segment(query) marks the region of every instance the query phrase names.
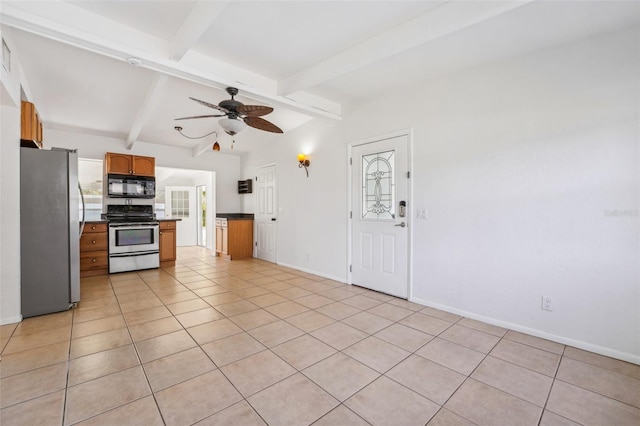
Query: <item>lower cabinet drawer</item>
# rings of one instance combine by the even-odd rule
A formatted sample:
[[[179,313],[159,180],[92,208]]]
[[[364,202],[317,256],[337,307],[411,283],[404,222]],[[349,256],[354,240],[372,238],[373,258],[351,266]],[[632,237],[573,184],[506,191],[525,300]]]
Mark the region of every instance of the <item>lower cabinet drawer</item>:
[[[80,253],[80,270],[82,271],[96,269],[102,269],[108,267],[108,251],[91,251],[93,252]]]
[[[83,233],[80,239],[80,252],[91,251],[102,251],[108,249],[108,233]]]
[[[159,224],[159,228],[160,230],[165,229],[176,229],[176,222],[174,221],[160,221]]]

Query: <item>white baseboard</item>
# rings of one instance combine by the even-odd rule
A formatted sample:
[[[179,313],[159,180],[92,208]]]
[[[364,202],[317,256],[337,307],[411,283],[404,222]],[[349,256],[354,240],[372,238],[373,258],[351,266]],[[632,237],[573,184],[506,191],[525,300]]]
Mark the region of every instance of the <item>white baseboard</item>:
[[[21,322],[23,318],[22,317],[21,315],[20,315],[12,317],[5,318],[1,318],[0,321],[0,325],[3,325],[17,323]]]
[[[628,362],[640,365],[640,355],[617,351],[612,349],[562,336],[552,334],[539,330],[517,324],[499,320],[489,317],[439,304],[417,298],[411,298],[410,301],[423,305],[448,312],[497,326],[524,333],[530,335],[581,349]]]
[[[346,283],[346,279],[342,277],[339,277],[312,270],[294,265],[289,264],[280,262],[277,262],[278,265],[297,270],[307,273],[315,275],[342,283]]]

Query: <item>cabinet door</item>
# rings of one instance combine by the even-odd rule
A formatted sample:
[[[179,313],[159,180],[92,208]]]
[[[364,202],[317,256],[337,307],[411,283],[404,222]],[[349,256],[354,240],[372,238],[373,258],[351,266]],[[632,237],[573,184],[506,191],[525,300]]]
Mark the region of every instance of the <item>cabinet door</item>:
[[[80,252],[107,250],[108,248],[108,233],[93,233],[87,232],[83,233],[80,239]]]
[[[153,157],[133,156],[133,174],[143,176],[148,176],[152,177],[155,176],[155,158]]]
[[[106,169],[107,174],[132,174],[133,172],[132,156],[123,154],[111,153],[106,153],[105,159]]]
[[[222,253],[224,254],[228,254],[228,228],[221,228],[222,232]]]
[[[219,227],[216,227],[216,250],[217,254],[222,252],[223,240],[223,228]]]
[[[159,250],[159,254],[160,262],[169,261],[174,261],[176,258],[176,229],[163,229],[160,233]]]

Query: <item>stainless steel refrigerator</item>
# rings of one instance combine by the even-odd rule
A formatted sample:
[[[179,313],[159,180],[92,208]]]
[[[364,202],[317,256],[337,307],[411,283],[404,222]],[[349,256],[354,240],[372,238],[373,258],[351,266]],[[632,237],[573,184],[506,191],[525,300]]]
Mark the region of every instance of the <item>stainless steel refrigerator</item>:
[[[56,148],[45,150],[22,147],[21,151],[20,170],[21,294],[22,317],[28,317],[67,310],[80,300],[79,253],[80,223],[79,204],[81,195],[78,182],[78,158],[77,151]]]

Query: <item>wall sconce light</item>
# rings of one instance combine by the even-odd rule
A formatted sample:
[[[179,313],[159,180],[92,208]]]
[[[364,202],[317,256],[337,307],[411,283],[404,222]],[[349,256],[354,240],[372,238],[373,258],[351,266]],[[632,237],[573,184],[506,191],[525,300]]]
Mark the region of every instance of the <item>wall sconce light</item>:
[[[298,154],[297,158],[299,162],[299,168],[305,167],[304,168],[306,172],[308,178],[309,177],[308,168],[310,166],[310,162],[308,158],[305,154]]]

